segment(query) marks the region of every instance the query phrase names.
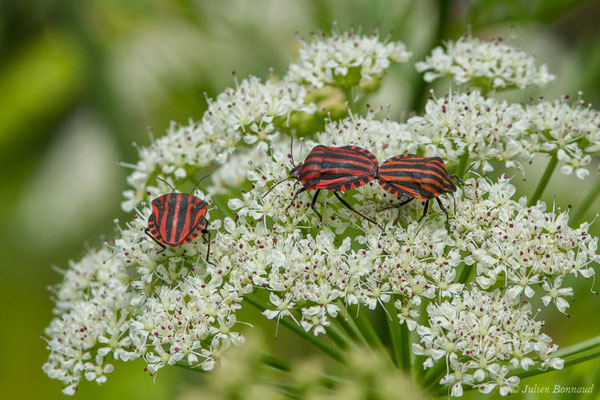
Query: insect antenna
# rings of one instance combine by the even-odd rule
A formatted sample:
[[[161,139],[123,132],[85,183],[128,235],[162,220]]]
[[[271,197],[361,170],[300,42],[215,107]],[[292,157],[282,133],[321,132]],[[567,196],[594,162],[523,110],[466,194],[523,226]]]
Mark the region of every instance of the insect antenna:
[[[167,181],[163,178],[161,177],[157,177],[156,179],[161,181],[168,185],[172,190],[174,192],[176,191],[174,187]]]
[[[473,162],[465,171],[460,178],[455,174],[451,175],[451,178],[456,178],[464,187],[464,183],[463,180],[462,180],[467,173],[471,170],[476,163],[477,162]],[[456,215],[456,200],[455,196],[452,196],[453,200],[453,203],[454,215]]]
[[[265,198],[275,187],[281,183],[290,179],[294,179],[292,177],[288,177],[284,179],[280,181],[279,181],[273,185],[271,187],[261,198]]]
[[[464,185],[463,179],[466,174],[471,170],[476,163],[477,162],[473,162],[464,172],[461,176],[462,177],[459,177],[455,174],[454,174],[449,177],[454,178],[455,178],[462,184],[460,185]]]
[[[200,182],[204,180],[206,178],[213,174],[215,172],[214,170],[209,173],[205,175],[198,180],[193,188],[190,193],[191,194],[195,193],[194,192],[197,188]]]
[[[295,129],[291,131],[290,140],[290,155],[293,167],[297,166],[296,165],[293,155],[293,142]],[[282,183],[287,180],[292,179],[292,177],[288,177],[284,179],[280,181],[279,181],[273,185],[271,187],[261,198],[265,198],[275,187],[281,183]]]

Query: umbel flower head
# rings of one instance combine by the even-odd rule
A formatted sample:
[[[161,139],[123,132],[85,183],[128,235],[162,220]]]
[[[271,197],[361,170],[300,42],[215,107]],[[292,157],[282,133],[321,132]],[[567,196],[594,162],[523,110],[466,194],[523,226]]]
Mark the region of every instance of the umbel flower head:
[[[536,67],[534,58],[525,52],[505,43],[500,39],[492,41],[485,41],[469,36],[464,36],[455,41],[446,42],[445,49],[437,46],[425,61],[416,63],[416,67],[419,72],[425,72],[424,80],[430,82],[440,77],[448,76],[458,83],[489,89],[494,89],[498,90],[515,88],[522,89],[530,85],[542,86],[554,80],[555,76],[549,73],[546,65]]]
[[[346,117],[326,119],[308,99],[310,92],[326,85],[336,86],[354,69],[362,78],[344,82],[359,93],[365,80],[379,79],[392,62],[409,57],[402,43],[380,43],[376,37],[344,34],[304,44],[300,59],[279,82],[249,77],[210,101],[202,121],[183,126],[172,124],[166,135],[140,151],[140,158],[128,180],[133,189],[126,191],[123,209],[136,211],[130,221],[119,227],[115,239],[70,265],[56,291],[55,317],[44,332],[50,354],[43,371],[65,384],[64,393],[73,394],[83,378],[102,383],[118,362],[143,359],[151,376],[170,364],[212,370],[234,346],[244,346],[246,321],[240,321],[237,312],[245,302],[260,305],[264,318],[294,324],[311,335],[330,335],[340,319],[351,318],[349,308],[363,314],[381,306],[394,323],[419,335],[411,350],[425,357],[424,368],[444,362],[447,372],[437,380],[456,396],[462,395],[464,387],[507,394],[520,380],[511,372],[516,368],[562,368],[562,361],[553,355],[557,348],[528,304],[537,300],[564,313],[572,297],[571,278],[590,278],[596,273],[593,267],[599,260],[598,239],[588,233],[589,223],[569,227],[568,213],[539,202],[529,207],[506,176],[494,179],[479,175],[495,168],[488,160],[503,161],[508,168],[530,160],[534,153],[560,149],[541,146],[561,137],[561,126],[579,126],[587,142],[569,141],[588,152],[598,151],[592,143],[600,137],[594,123],[569,120],[580,113],[557,111],[563,122],[554,127],[541,126],[541,116],[521,105],[498,101],[479,92],[452,92],[443,98],[429,100],[424,114],[403,122],[393,121],[370,109],[364,116],[349,109]],[[407,152],[442,157],[451,169],[458,169],[459,160],[474,161],[475,177],[468,177],[453,195],[440,200],[454,203],[448,218],[436,209],[423,219],[421,203],[379,211],[400,201],[382,190],[375,180],[345,195],[358,211],[375,219],[379,226],[368,223],[323,194],[315,205],[323,215],[322,223],[311,208],[311,196],[301,192],[292,203],[297,188],[290,180],[273,188],[274,183],[288,177],[294,158],[301,161],[316,144],[331,146],[357,145],[371,150],[380,161]],[[157,247],[144,233],[151,210],[147,201],[169,189],[154,178],[160,176],[176,186],[210,166],[219,168],[208,185],[194,194],[212,205],[207,215],[212,233],[211,264],[204,261],[207,243],[198,240],[157,253]],[[324,122],[323,130],[305,138],[289,154],[289,145],[298,115]]]
[[[307,83],[317,88],[328,85],[346,88],[354,86],[374,86],[392,62],[405,62],[410,58],[411,54],[402,42],[396,42],[380,43],[378,31],[369,36],[364,36],[350,32],[335,35],[328,37],[324,35],[319,39],[311,42],[301,41],[298,62],[291,64],[289,68],[289,76],[292,81],[299,83]]]

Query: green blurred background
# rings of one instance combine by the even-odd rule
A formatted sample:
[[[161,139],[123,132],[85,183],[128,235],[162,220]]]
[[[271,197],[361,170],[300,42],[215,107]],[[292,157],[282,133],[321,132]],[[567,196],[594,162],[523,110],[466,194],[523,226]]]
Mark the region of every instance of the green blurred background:
[[[428,90],[411,65],[425,56],[440,39],[454,39],[468,30],[480,37],[502,37],[536,55],[540,63],[547,63],[558,80],[543,92],[546,99],[583,90],[585,99],[600,107],[600,1],[557,0],[465,1],[336,1],[314,0],[295,1],[107,0],[0,0],[0,197],[0,254],[0,291],[3,321],[0,330],[0,392],[3,399],[61,398],[61,384],[46,377],[40,369],[47,355],[41,333],[52,317],[49,287],[62,279],[53,267],[66,268],[70,259],[75,260],[113,234],[115,218],[128,219],[119,207],[128,171],[117,162],[137,162],[135,143],[146,147],[152,135],[161,136],[172,119],[181,122],[200,118],[206,107],[203,93],[213,96],[232,84],[232,70],[242,77],[252,74],[266,79],[270,66],[281,75],[297,51],[296,31],[305,38],[314,30],[329,32],[334,19],[341,31],[358,25],[368,34],[379,24],[383,37],[404,41],[414,54],[410,64],[393,67],[374,103],[393,104],[392,115],[401,119],[410,110],[420,111]],[[160,372],[154,385],[139,362],[118,364],[105,385],[83,383],[76,397],[83,399],[120,398],[133,399],[193,398],[194,390],[200,390],[204,377],[170,367]],[[577,288],[570,319],[553,311],[540,315],[547,320],[546,331],[562,346],[600,333],[600,300],[589,293],[591,284],[588,280]],[[557,205],[575,204],[598,175],[593,173],[585,182],[556,173],[544,197],[551,202],[555,193]],[[600,361],[590,361],[576,368],[527,380],[522,383],[600,384]],[[287,359],[303,356],[306,347],[281,329],[277,341],[267,340],[275,354]],[[523,194],[530,194],[546,162],[540,159],[532,167],[526,182],[515,179]],[[543,93],[536,89],[506,94],[509,99],[520,100]],[[590,210],[589,219],[600,209],[599,199]],[[255,321],[249,309],[240,320]],[[274,331],[274,324],[264,322],[268,333]],[[600,236],[600,227],[597,222],[592,232]]]

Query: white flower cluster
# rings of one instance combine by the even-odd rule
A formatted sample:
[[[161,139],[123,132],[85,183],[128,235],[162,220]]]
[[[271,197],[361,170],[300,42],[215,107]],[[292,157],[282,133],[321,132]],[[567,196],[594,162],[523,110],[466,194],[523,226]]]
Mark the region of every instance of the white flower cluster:
[[[255,77],[250,77],[238,84],[236,88],[228,88],[214,100],[208,100],[209,106],[201,121],[197,123],[192,121],[187,126],[181,126],[173,122],[166,135],[154,141],[151,146],[140,150],[140,159],[136,165],[131,166],[134,170],[127,180],[132,189],[124,193],[126,200],[122,203],[123,210],[130,211],[147,196],[154,197],[164,192],[166,187],[156,187],[152,181],[157,175],[170,176],[177,182],[189,177],[190,170],[197,171],[199,167],[208,167],[214,164],[223,164],[239,145],[241,141],[250,144],[260,141],[272,140],[277,135],[276,126],[284,127],[292,113],[313,113],[317,107],[313,104],[305,104],[306,88],[295,83],[285,80],[278,82],[268,81],[264,83]]]
[[[424,115],[410,118],[406,123],[375,119],[375,112],[363,117],[351,117],[344,120],[329,123],[318,137],[320,142],[340,145],[357,144],[368,148],[382,160],[399,153],[417,153],[432,157],[436,156],[451,162],[457,162],[464,156],[475,162],[474,168],[484,172],[493,171],[493,162],[502,162],[506,167],[523,169],[522,165],[531,161],[536,154],[556,154],[561,164],[561,172],[568,175],[574,172],[581,180],[590,174],[587,168],[592,156],[600,153],[600,113],[581,101],[570,106],[567,96],[552,102],[531,103],[525,107],[517,103],[510,103],[483,96],[479,91],[450,93],[442,98],[432,98],[426,103]],[[397,153],[390,152],[392,141]],[[367,131],[373,134],[360,134]]]
[[[532,287],[540,287],[544,293],[542,299],[546,305],[553,301],[559,311],[564,312],[569,305],[564,297],[572,295],[572,289],[568,287],[562,288],[563,278],[568,275],[590,277],[596,274],[591,265],[600,261],[598,253],[598,239],[588,234],[589,223],[585,223],[575,229],[568,226],[569,215],[566,211],[558,214],[553,209],[550,213],[545,211],[545,203],[540,202],[534,207],[525,207],[527,198],[522,198],[517,201],[510,199],[515,193],[515,188],[502,178],[497,184],[490,186],[486,180],[479,180],[476,184],[465,186],[465,196],[470,197],[474,202],[462,202],[457,205],[457,213],[470,215],[470,220],[466,221],[461,218],[455,218],[452,223],[456,235],[457,245],[465,254],[464,263],[476,266],[476,282],[484,289],[488,289],[500,282],[509,297],[519,299],[523,293],[527,298],[532,298],[536,293]]]
[[[135,218],[126,228],[120,231],[120,237],[99,251],[93,251],[77,263],[72,263],[63,281],[56,289],[56,317],[45,331],[51,353],[43,369],[51,377],[61,380],[65,385],[64,394],[73,394],[82,378],[102,383],[107,380],[105,375],[113,370],[112,361],[128,361],[143,358],[151,375],[166,365],[181,363],[194,367],[199,366],[204,369],[212,369],[220,354],[233,344],[238,345],[244,342],[244,337],[235,330],[236,320],[235,312],[239,309],[243,294],[251,292],[253,287],[238,277],[238,273],[230,273],[231,267],[225,260],[230,249],[238,248],[230,237],[226,239],[218,235],[216,242],[225,243],[215,253],[221,260],[219,269],[208,264],[206,269],[200,263],[206,250],[203,243],[192,244],[182,251],[171,249],[166,257],[157,254],[156,247],[144,234],[146,218]],[[213,221],[212,225],[218,227],[220,221]]]
[[[82,377],[102,383],[113,369],[112,361],[144,358],[152,375],[164,366],[182,362],[210,370],[223,351],[231,345],[243,342],[243,337],[234,331],[235,313],[244,294],[253,289],[253,274],[237,267],[256,256],[255,265],[262,265],[263,251],[251,250],[239,241],[243,234],[248,242],[264,249],[266,230],[255,231],[241,221],[238,225],[230,218],[225,220],[225,233],[216,233],[211,256],[220,261],[218,268],[202,262],[207,247],[199,241],[166,251],[166,256],[156,254],[156,247],[143,233],[150,210],[144,208],[113,243],[98,251],[93,251],[79,262],[71,264],[62,283],[56,287],[56,317],[45,330],[50,356],[43,368],[49,376],[61,380],[65,385],[64,393],[73,394]],[[213,177],[212,193],[226,192],[228,185],[240,186],[240,179],[252,165],[266,162],[267,143],[278,137],[279,129],[286,128],[294,113],[312,114],[317,107],[304,101],[308,88],[285,78],[280,82],[269,81],[262,83],[258,78],[250,77],[211,100],[202,120],[185,126],[172,123],[166,135],[140,151],[140,159],[127,181],[134,189],[125,192],[124,210],[131,210],[143,200],[164,193],[166,186],[154,187],[154,177],[161,175],[173,182],[179,182],[214,164],[226,164]],[[243,142],[255,146],[231,157]],[[211,229],[219,229],[221,222],[211,221]],[[371,59],[365,59],[366,70],[371,67]],[[377,65],[381,73],[389,63],[384,67]]]
[[[110,246],[71,265],[57,293],[57,317],[46,330],[51,354],[44,368],[49,375],[66,383],[65,393],[72,393],[82,377],[104,381],[104,375],[112,370],[112,360],[144,359],[150,372],[155,373],[162,367],[178,363],[210,369],[230,345],[243,343],[243,338],[236,330],[236,313],[246,294],[267,289],[272,307],[263,313],[270,319],[288,317],[315,334],[326,333],[331,319],[337,316],[341,306],[357,305],[371,309],[393,300],[400,320],[413,330],[419,326],[420,306],[423,299],[454,299],[464,295],[464,286],[456,281],[456,266],[476,263],[477,282],[506,270],[503,259],[496,264],[488,260],[501,256],[493,245],[505,239],[487,235],[487,229],[495,233],[512,224],[512,243],[532,249],[528,263],[541,269],[530,272],[516,268],[507,272],[509,285],[504,291],[510,300],[518,301],[521,291],[512,289],[524,283],[521,274],[530,277],[539,274],[526,285],[543,288],[559,308],[564,300],[558,288],[545,286],[544,275],[561,277],[569,272],[589,277],[594,271],[587,266],[598,257],[595,248],[598,240],[586,234],[587,224],[576,231],[560,226],[552,214],[542,213],[541,206],[530,208],[511,200],[514,189],[504,179],[494,185],[483,179],[467,181],[465,193],[458,191],[457,211],[447,231],[443,218],[432,218],[418,224],[415,208],[406,207],[393,219],[394,210],[374,216],[385,226],[383,232],[363,221],[364,234],[337,242],[338,235],[358,221],[345,209],[327,203],[322,230],[314,237],[301,229],[318,223],[306,199],[300,198],[290,210],[286,210],[293,191],[292,185],[280,185],[263,199],[268,183],[279,177],[287,165],[286,142],[272,148],[275,161],[268,159],[249,174],[255,188],[229,203],[237,212],[236,219],[225,218],[222,232],[218,220],[210,224],[217,231],[212,243],[211,257],[217,266],[202,262],[207,247],[200,240],[157,254],[155,244],[143,235],[149,209],[144,209]],[[385,194],[375,184],[358,189],[355,196],[366,203],[361,210],[370,213],[385,200]],[[526,231],[528,227],[543,234],[551,230],[553,235],[533,237]],[[552,265],[546,264],[547,254],[552,254]],[[398,220],[409,221],[406,227],[398,224]],[[518,241],[519,235],[526,237],[528,242]],[[528,356],[533,360],[543,362],[540,357]]]
[[[402,42],[380,43],[378,31],[369,36],[365,36],[352,33],[336,34],[329,37],[324,36],[310,42],[301,41],[301,47],[299,51],[299,61],[289,66],[289,76],[291,80],[300,83],[307,83],[317,88],[327,85],[346,87],[359,85],[368,86],[374,81],[379,79],[392,62],[406,62],[411,55]]]
[[[568,97],[566,96],[558,100],[529,105],[526,109],[526,117],[530,124],[529,130],[533,133],[532,146],[537,145],[536,151],[545,152],[556,154],[562,164],[561,172],[569,176],[573,171],[578,178],[583,179],[589,175],[589,171],[586,167],[591,161],[592,155],[600,154],[600,113],[580,99],[573,105],[568,104]]]
[[[571,294],[572,288],[562,288],[563,278],[568,274],[590,278],[595,272],[590,264],[600,261],[598,254],[598,240],[587,233],[589,225],[584,223],[577,229],[568,227],[568,213],[545,212],[545,203],[526,208],[526,199],[511,200],[516,190],[505,177],[493,184],[484,179],[466,181],[465,189],[457,194],[456,212],[447,231],[439,221],[430,221],[425,227],[414,222],[403,228],[395,225],[394,211],[376,214],[376,210],[390,197],[373,183],[358,189],[353,197],[360,203],[359,210],[373,217],[386,228],[382,232],[363,221],[358,221],[345,209],[329,204],[322,211],[324,216],[323,227],[315,239],[296,237],[299,227],[314,225],[318,220],[310,208],[309,196],[299,198],[294,207],[288,208],[293,191],[291,183],[278,186],[264,199],[256,194],[267,191],[267,182],[280,179],[288,161],[283,151],[274,151],[275,164],[262,166],[258,171],[249,173],[249,179],[254,182],[254,190],[244,194],[242,199],[231,199],[229,204],[241,217],[263,221],[267,215],[275,222],[273,231],[294,232],[294,243],[299,243],[298,249],[282,249],[285,265],[278,266],[276,271],[285,275],[285,291],[279,286],[271,286],[271,290],[284,292],[280,298],[270,295],[278,310],[271,310],[267,315],[271,317],[285,315],[294,304],[306,302],[306,296],[328,300],[316,308],[302,309],[302,323],[307,329],[315,327],[323,333],[327,314],[334,316],[338,310],[332,303],[340,299],[349,304],[362,304],[372,309],[381,301],[388,302],[390,293],[407,295],[409,307],[420,304],[420,296],[435,297],[441,285],[444,297],[460,292],[461,285],[452,283],[456,276],[455,268],[462,263],[476,266],[476,282],[486,290],[501,280],[510,298],[531,297],[536,293],[532,287],[544,292],[543,301],[547,304],[552,301],[562,313],[569,305],[564,297]],[[379,131],[359,128],[372,126],[363,119],[354,124],[348,120],[341,124],[347,128],[341,136],[354,131],[357,135],[348,142],[362,145],[373,142],[369,134],[378,135]],[[351,224],[361,222],[365,235],[356,237],[355,241],[367,247],[355,252],[349,236],[335,249],[335,234],[341,235]],[[313,265],[313,279],[306,269],[292,268],[297,252],[299,259]],[[417,214],[408,206],[396,219],[416,219]],[[397,152],[403,142],[397,141],[383,151]],[[371,280],[367,270],[377,265],[376,281]],[[402,319],[418,312],[406,309]],[[317,321],[306,321],[307,316],[315,316]],[[349,267],[343,260],[355,260]],[[358,274],[354,280],[348,270]],[[403,266],[411,266],[408,275]],[[358,293],[356,288],[364,285]]]
[[[124,193],[125,199],[121,207],[126,211],[131,211],[144,199],[154,197],[164,192],[168,187],[153,182],[157,176],[170,177],[172,182],[182,182],[200,167],[209,167],[222,164],[239,148],[242,141],[247,144],[254,144],[273,140],[281,129],[289,128],[290,120],[297,113],[313,114],[317,109],[317,105],[306,101],[307,91],[329,82],[320,74],[340,76],[346,76],[349,71],[356,69],[360,72],[358,81],[347,82],[346,87],[355,86],[381,77],[392,62],[406,61],[410,55],[402,42],[381,43],[377,33],[370,36],[347,34],[324,37],[309,44],[302,42],[299,63],[290,65],[288,74],[280,81],[269,80],[265,82],[252,76],[236,84],[236,88],[228,88],[213,100],[208,99],[208,109],[199,122],[190,121],[188,125],[171,124],[166,135],[154,141],[149,147],[140,149],[139,160],[136,165],[122,164],[135,170],[127,179],[129,185],[134,187]],[[217,177],[216,186],[223,186]]]
[[[428,325],[417,328],[421,343],[413,345],[413,353],[427,357],[423,367],[427,368],[433,366],[434,361],[444,357],[449,370],[440,383],[451,387],[451,396],[463,396],[463,385],[473,386],[483,393],[489,393],[498,386],[500,394],[504,396],[511,393],[513,388],[519,384],[519,377],[510,376],[510,368],[520,367],[527,369],[535,364],[534,359],[539,361],[542,368],[562,369],[564,361],[551,355],[559,348],[541,330],[543,323],[535,320],[532,314],[530,305],[526,302],[522,304],[516,299],[501,295],[499,291],[486,292],[473,288],[448,301],[431,303],[427,307]]]
[[[457,40],[446,43],[446,49],[436,47],[425,61],[416,63],[416,67],[419,72],[425,72],[424,78],[428,83],[440,77],[450,76],[458,84],[467,84],[487,89],[504,89],[517,88],[522,89],[531,85],[543,86],[556,78],[548,72],[546,65],[536,68],[535,59],[529,54],[504,43],[500,39],[492,41],[485,41],[469,36],[464,36]]]
[[[533,157],[526,135],[527,124],[522,106],[484,97],[479,91],[463,93],[450,93],[445,97],[431,99],[427,102],[424,115],[411,118],[407,123],[413,137],[421,146],[425,155],[441,157],[446,160],[459,160],[465,153],[476,162],[476,168],[481,168],[484,172],[493,170],[492,161],[504,162],[506,167],[516,167],[522,161],[528,161]]]
[[[562,361],[551,357],[556,348],[522,301],[536,296],[546,305],[553,304],[564,313],[573,293],[565,278],[593,277],[593,263],[599,262],[598,239],[588,233],[589,223],[569,228],[567,212],[547,211],[544,202],[527,208],[525,198],[514,199],[515,189],[505,177],[493,182],[485,178],[469,179],[453,195],[455,202],[449,220],[434,207],[429,217],[419,220],[423,208],[417,201],[402,208],[377,211],[398,200],[381,189],[376,180],[345,195],[357,210],[375,219],[381,228],[357,217],[325,191],[315,205],[323,215],[322,224],[310,207],[312,192],[302,193],[292,202],[296,187],[290,180],[268,191],[275,182],[288,177],[291,161],[303,159],[316,143],[337,146],[354,144],[371,150],[380,160],[406,152],[437,156],[455,162],[464,156],[478,161],[483,172],[491,169],[490,159],[513,166],[532,157],[533,152],[554,152],[564,160],[561,149],[575,160],[573,143],[586,154],[599,151],[598,113],[582,106],[570,107],[563,102],[521,106],[486,98],[479,92],[453,94],[428,101],[425,114],[403,123],[376,119],[376,113],[328,122],[323,131],[297,145],[289,155],[289,138],[280,134],[287,129],[291,113],[301,113],[318,118],[314,105],[304,103],[307,88],[287,77],[278,83],[250,78],[212,100],[201,122],[184,127],[173,124],[167,135],[141,151],[141,159],[128,181],[135,189],[126,193],[125,209],[132,209],[150,196],[161,194],[169,189],[150,186],[158,174],[175,182],[194,176],[213,163],[222,165],[213,177],[210,193],[229,193],[228,209],[217,210],[227,218],[210,220],[212,264],[204,261],[207,248],[201,239],[157,253],[157,245],[143,233],[151,210],[143,203],[135,218],[109,243],[70,266],[56,292],[55,317],[45,331],[50,355],[44,369],[48,375],[65,383],[65,393],[72,394],[83,378],[103,383],[115,362],[143,358],[151,375],[174,363],[211,370],[227,348],[244,343],[236,313],[246,297],[270,299],[263,316],[270,319],[288,318],[313,335],[326,334],[333,320],[350,305],[364,311],[392,303],[401,324],[418,333],[421,344],[414,347],[415,353],[427,355],[426,368],[445,355],[450,369],[441,383],[451,386],[452,395],[459,396],[465,383],[487,393],[497,386],[504,395],[518,382],[509,372],[509,367],[559,367]],[[308,72],[329,70],[337,80],[336,63],[321,60],[358,60],[362,78],[370,79],[387,67],[388,54],[375,45],[377,57],[364,56],[371,39],[337,35],[328,46],[308,45],[307,56],[321,47],[323,54],[308,59],[322,61],[305,66]],[[249,191],[233,194],[247,179],[253,184]],[[465,272],[474,270],[473,284],[465,285]],[[198,194],[212,205],[211,197]]]
[[[42,368],[51,378],[60,380],[66,385],[62,392],[73,395],[83,374],[88,380],[94,380],[99,384],[106,381],[106,374],[111,372],[115,368],[106,358],[112,337],[118,342],[121,334],[120,328],[124,323],[128,323],[131,298],[127,285],[127,274],[121,263],[110,260],[110,250],[106,248],[99,251],[92,251],[77,263],[72,262],[65,274],[63,282],[57,289],[54,313],[60,317],[53,319],[45,331],[48,338],[48,347],[51,352],[48,360]]]

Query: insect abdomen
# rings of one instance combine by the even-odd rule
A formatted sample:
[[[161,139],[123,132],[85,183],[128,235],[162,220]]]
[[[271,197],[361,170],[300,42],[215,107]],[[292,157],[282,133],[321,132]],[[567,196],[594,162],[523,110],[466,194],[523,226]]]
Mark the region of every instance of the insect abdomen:
[[[336,191],[342,191],[356,188],[364,185],[373,179],[377,175],[378,167],[378,162],[375,156],[367,150],[356,146],[332,147],[320,146],[315,147],[306,158],[299,176],[300,180],[307,189],[324,189]]]
[[[445,165],[442,159],[438,157],[425,157],[409,154],[395,156],[387,160],[380,166],[378,177],[381,185],[385,190],[398,196],[430,199],[446,192],[452,192],[456,191],[456,186],[448,175]]]

